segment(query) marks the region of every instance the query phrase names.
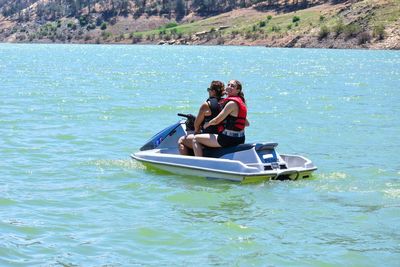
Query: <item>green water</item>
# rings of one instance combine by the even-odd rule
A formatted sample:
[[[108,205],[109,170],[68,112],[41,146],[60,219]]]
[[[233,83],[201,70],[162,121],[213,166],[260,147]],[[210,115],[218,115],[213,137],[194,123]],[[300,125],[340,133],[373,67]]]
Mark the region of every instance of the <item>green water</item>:
[[[400,53],[393,51],[287,49],[269,49],[261,47],[227,47],[60,45],[0,45],[0,266],[314,266],[400,266],[400,158],[398,154],[400,142]],[[280,153],[305,155],[319,167],[313,179],[293,182],[272,182],[250,185],[180,176],[149,170],[129,158],[151,135],[178,120],[177,112],[196,113],[199,106],[205,99],[207,86],[214,79],[224,80],[237,79],[243,82],[251,125],[246,131],[247,141],[276,141]]]

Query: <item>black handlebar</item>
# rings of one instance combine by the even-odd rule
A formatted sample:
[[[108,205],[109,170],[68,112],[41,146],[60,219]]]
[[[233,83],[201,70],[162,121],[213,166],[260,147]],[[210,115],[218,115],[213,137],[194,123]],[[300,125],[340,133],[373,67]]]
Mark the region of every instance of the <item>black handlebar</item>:
[[[179,113],[176,115],[187,118],[188,119],[195,119],[195,116],[191,114],[187,114]]]
[[[195,129],[194,124],[196,117],[194,115],[190,114],[185,114],[179,113],[176,115],[183,117],[187,118],[187,119],[185,123],[186,127],[186,131],[194,131]]]

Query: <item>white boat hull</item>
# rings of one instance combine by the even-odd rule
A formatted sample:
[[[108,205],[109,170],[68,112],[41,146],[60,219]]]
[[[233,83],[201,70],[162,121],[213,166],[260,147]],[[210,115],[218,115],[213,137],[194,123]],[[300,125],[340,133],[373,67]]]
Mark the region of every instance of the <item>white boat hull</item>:
[[[308,168],[300,167],[282,170],[261,171],[254,167],[245,166],[242,162],[220,159],[199,158],[198,157],[162,154],[157,150],[149,153],[139,152],[130,156],[147,167],[154,168],[175,174],[187,176],[196,176],[217,179],[221,179],[244,183],[253,182],[257,182],[280,179],[289,179],[293,180],[309,178],[311,174],[318,168],[314,167]],[[219,166],[219,168],[214,168],[211,166]],[[226,163],[231,163],[230,165]]]
[[[187,133],[185,121],[182,121],[168,127],[151,138],[138,152],[131,155],[132,158],[148,166],[176,174],[191,176],[197,176],[241,182],[254,182],[278,179],[289,179],[293,180],[300,179],[309,178],[313,172],[317,169],[310,160],[304,157],[296,155],[279,155],[275,149],[278,143],[265,143],[245,144],[234,147],[219,149],[207,149],[203,151],[206,157],[184,156],[179,154],[177,147],[177,143],[179,138]]]

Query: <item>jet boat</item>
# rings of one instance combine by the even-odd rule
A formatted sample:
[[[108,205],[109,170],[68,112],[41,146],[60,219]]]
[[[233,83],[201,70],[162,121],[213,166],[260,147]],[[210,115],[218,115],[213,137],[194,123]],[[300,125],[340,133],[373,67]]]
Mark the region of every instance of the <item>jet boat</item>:
[[[181,120],[159,132],[151,138],[141,147],[139,152],[132,154],[131,157],[147,166],[149,166],[176,174],[207,177],[208,178],[223,179],[245,183],[250,182],[256,182],[270,180],[293,180],[309,178],[317,168],[310,160],[302,156],[296,155],[279,154],[276,150],[278,144],[273,142],[259,143],[249,143],[227,148],[205,148],[203,153],[204,157],[180,155],[178,148],[178,138],[192,132],[195,117],[190,114],[179,114],[178,115],[187,118]]]

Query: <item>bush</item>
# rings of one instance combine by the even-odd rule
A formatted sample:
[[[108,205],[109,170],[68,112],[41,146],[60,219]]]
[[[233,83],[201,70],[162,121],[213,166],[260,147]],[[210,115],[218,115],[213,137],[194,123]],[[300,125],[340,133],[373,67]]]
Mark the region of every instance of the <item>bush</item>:
[[[337,21],[336,25],[333,26],[333,29],[332,29],[335,34],[335,37],[339,36],[344,30],[345,27],[342,21],[340,20],[338,21]]]
[[[269,14],[267,17],[268,20],[271,20],[272,18],[271,14],[270,16]]]
[[[167,34],[164,36],[164,40],[169,41],[172,39],[171,36],[172,35]]]
[[[327,37],[328,36],[330,31],[329,31],[328,27],[324,25],[324,26],[321,27],[319,32],[318,35],[318,39],[321,40]]]
[[[343,32],[344,30],[345,38],[349,38],[356,37],[360,31],[360,26],[356,24],[350,24],[345,26]]]
[[[253,37],[252,36],[251,32],[246,32],[245,35],[245,39],[249,39]]]
[[[384,39],[385,35],[385,29],[384,25],[380,24],[381,25],[377,25],[373,27],[373,37],[379,39],[377,40],[381,40]]]
[[[261,28],[266,26],[266,22],[264,21],[260,21],[259,24],[260,29]]]
[[[281,28],[279,26],[275,25],[274,24],[271,28],[271,31],[274,32],[280,32]]]
[[[107,27],[107,23],[105,22],[103,22],[100,27],[101,30],[105,30]]]
[[[97,17],[96,20],[96,26],[100,26],[101,25],[103,21],[101,17]]]
[[[287,29],[290,30],[292,29],[292,24],[288,24],[290,25],[287,25]]]
[[[107,32],[105,30],[104,33],[103,31],[101,35],[104,40],[105,40],[112,36],[111,32]]]
[[[171,23],[168,23],[163,27],[167,29],[169,28],[172,28],[178,26],[178,24],[174,22],[169,22]]]
[[[135,34],[132,38],[132,44],[134,44],[138,43],[142,40],[143,36],[140,34]]]
[[[292,22],[295,23],[299,21],[300,21],[300,17],[296,16],[295,16],[292,18]]]
[[[319,20],[321,22],[323,22],[325,19],[326,18],[322,15],[320,15]]]
[[[358,43],[359,45],[364,44],[370,41],[371,40],[371,36],[369,32],[365,31],[361,33],[358,36]]]
[[[87,28],[88,31],[92,30],[96,28],[96,25],[94,24],[88,24],[86,28]]]
[[[223,37],[219,37],[218,39],[217,37],[217,45],[223,45],[225,41]]]
[[[81,15],[79,18],[79,22],[81,26],[84,26],[88,24],[89,20],[87,15],[83,16],[85,15]]]
[[[114,17],[109,20],[110,25],[115,25],[117,21],[116,17]]]

